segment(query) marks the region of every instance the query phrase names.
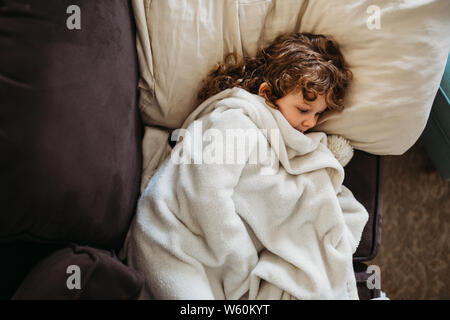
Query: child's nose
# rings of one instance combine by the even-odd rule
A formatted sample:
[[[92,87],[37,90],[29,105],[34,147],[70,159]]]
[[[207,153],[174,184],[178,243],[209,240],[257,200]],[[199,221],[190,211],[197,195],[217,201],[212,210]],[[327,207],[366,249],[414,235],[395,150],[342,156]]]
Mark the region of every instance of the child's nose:
[[[316,119],[312,117],[308,118],[303,121],[303,125],[304,127],[309,129],[313,127],[316,123]]]

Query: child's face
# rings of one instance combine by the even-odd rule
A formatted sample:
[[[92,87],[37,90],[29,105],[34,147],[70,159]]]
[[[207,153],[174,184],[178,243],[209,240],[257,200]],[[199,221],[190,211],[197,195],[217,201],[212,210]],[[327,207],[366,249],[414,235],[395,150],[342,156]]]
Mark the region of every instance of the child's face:
[[[289,123],[296,129],[303,133],[315,126],[319,118],[320,114],[324,112],[327,108],[325,97],[324,95],[318,95],[314,101],[309,101],[304,98],[302,92],[291,93],[276,101],[280,111]]]

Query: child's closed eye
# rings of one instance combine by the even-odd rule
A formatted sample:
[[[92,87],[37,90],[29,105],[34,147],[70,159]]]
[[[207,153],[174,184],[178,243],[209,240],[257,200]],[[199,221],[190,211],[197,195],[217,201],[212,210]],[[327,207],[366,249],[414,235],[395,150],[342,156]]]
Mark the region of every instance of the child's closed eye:
[[[306,113],[310,112],[310,110],[304,109],[299,109],[300,112],[304,114],[306,114]],[[315,114],[315,116],[319,116],[323,113],[321,112],[319,112]]]

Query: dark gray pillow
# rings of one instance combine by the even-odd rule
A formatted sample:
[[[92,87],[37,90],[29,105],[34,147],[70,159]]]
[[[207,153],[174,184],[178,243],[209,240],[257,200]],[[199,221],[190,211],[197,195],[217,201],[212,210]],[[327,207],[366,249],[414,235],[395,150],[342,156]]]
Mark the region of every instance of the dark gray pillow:
[[[139,190],[141,166],[141,140],[142,132],[137,105],[137,85],[138,73],[134,24],[129,1],[117,0],[55,0],[37,1],[1,0],[0,5],[0,143],[0,242],[21,241],[74,243],[110,248],[120,248],[134,213]],[[70,4],[80,7],[80,29],[69,29],[66,23],[74,12],[66,13]]]
[[[13,296],[13,300],[25,299],[60,300],[77,300],[104,299],[123,300],[150,299],[143,275],[120,262],[112,252],[88,247],[73,245],[55,252],[39,263],[27,276]]]

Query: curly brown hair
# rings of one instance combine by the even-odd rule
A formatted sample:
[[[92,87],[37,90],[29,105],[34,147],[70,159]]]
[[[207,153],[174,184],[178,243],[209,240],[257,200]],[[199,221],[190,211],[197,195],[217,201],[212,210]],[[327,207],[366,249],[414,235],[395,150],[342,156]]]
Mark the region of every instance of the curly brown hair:
[[[236,53],[227,54],[224,62],[219,64],[215,69],[208,74],[198,95],[199,102],[201,102],[223,90],[234,87],[240,87],[252,93],[257,94],[260,86],[263,82],[267,83],[270,89],[262,94],[271,107],[277,108],[276,101],[289,93],[302,91],[305,98],[310,101],[314,101],[318,94],[324,94],[328,109],[333,110],[343,110],[343,100],[346,89],[353,77],[351,71],[346,63],[337,43],[329,36],[304,33],[296,33],[287,35],[280,35],[268,46],[259,51],[254,58],[245,56],[239,63]]]

